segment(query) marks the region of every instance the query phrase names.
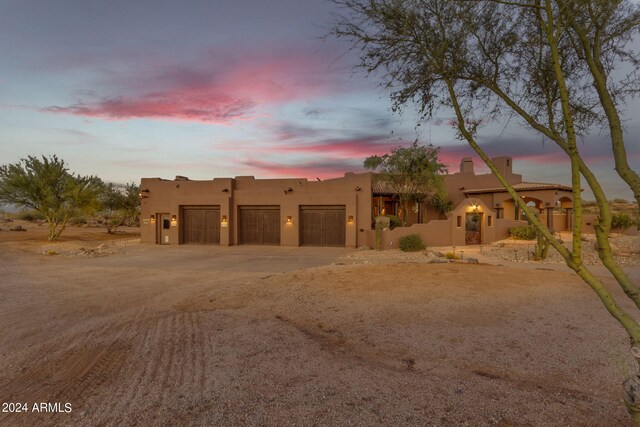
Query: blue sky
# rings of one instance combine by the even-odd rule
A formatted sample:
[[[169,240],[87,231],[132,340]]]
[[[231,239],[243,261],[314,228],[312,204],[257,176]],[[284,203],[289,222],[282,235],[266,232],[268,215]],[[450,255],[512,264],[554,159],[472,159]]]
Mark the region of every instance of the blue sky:
[[[362,160],[372,154],[381,154],[415,139],[442,147],[442,158],[455,173],[461,157],[473,156],[472,150],[456,139],[445,114],[421,125],[416,132],[417,115],[408,107],[401,116],[391,112],[388,94],[378,86],[378,80],[352,68],[358,62],[346,43],[322,38],[330,27],[333,4],[319,0],[243,1],[125,1],[93,2],[81,1],[5,0],[0,5],[0,144],[3,164],[14,162],[28,155],[57,154],[77,173],[98,175],[105,180],[117,182],[139,181],[143,177],[186,175],[195,180],[222,176],[253,175],[260,178],[281,177],[328,178],[362,170]],[[514,123],[495,123],[482,130],[480,139],[489,155],[513,155],[515,170],[531,181],[569,183],[568,165],[555,147]],[[611,197],[632,197],[615,173],[606,135],[593,133],[580,146]],[[639,102],[629,103],[625,114],[631,165],[637,170],[640,165],[640,143]]]

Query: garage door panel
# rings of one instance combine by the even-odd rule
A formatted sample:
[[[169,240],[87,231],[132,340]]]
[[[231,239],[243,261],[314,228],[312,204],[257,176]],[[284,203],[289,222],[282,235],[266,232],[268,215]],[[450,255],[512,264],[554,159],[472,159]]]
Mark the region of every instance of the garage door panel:
[[[332,210],[325,213],[324,226],[325,246],[345,246],[345,210]]]
[[[193,207],[191,208],[183,208],[182,213],[182,232],[184,244],[220,244],[220,213],[219,208],[209,207]]]
[[[303,246],[345,246],[346,235],[345,224],[345,214],[346,210],[344,206],[300,206],[300,217],[301,221],[300,230],[300,244]]]
[[[280,211],[279,207],[260,206],[250,207],[241,206],[239,210],[239,215],[240,219],[239,223],[238,238],[240,244],[280,245]]]

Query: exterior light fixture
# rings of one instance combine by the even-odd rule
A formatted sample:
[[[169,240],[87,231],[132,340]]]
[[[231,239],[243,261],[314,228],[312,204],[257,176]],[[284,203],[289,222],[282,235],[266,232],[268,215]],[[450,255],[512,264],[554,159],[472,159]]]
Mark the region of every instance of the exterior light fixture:
[[[227,216],[225,215],[223,215],[221,219],[222,224],[223,223],[227,223],[228,222],[227,220]]]
[[[151,214],[153,215],[150,215],[150,222],[151,224],[155,223],[155,215]]]
[[[286,223],[288,224],[292,224],[293,221],[292,216],[287,216],[286,219]]]
[[[354,223],[354,217],[353,215],[349,215],[347,221],[347,222],[351,224]]]
[[[221,227],[228,227],[228,219],[226,215],[223,215],[221,218]]]
[[[177,224],[177,215],[171,215],[171,224],[172,226],[176,226]]]

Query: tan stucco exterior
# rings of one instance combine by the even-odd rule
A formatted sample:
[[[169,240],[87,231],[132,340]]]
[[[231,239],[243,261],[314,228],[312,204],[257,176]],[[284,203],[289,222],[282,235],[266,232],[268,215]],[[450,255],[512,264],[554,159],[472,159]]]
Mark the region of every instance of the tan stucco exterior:
[[[195,181],[182,177],[171,180],[156,178],[144,178],[141,183],[141,227],[142,241],[148,243],[183,244],[183,209],[210,207],[220,212],[219,244],[223,246],[234,245],[240,242],[240,210],[255,207],[269,207],[279,209],[279,245],[298,247],[301,243],[301,207],[339,207],[344,214],[344,247],[376,246],[373,218],[381,212],[381,206],[397,210],[398,206],[391,194],[374,192],[373,181],[376,177],[370,173],[358,174],[348,173],[343,177],[321,181],[310,181],[301,178],[285,179],[256,179],[251,176]],[[486,244],[507,237],[509,227],[527,224],[513,200],[493,174],[475,174],[472,160],[467,158],[461,161],[459,172],[443,176],[443,184],[454,209],[444,216],[433,208],[428,201],[413,206],[406,218],[408,226],[383,231],[381,248],[385,249],[397,247],[399,238],[405,235],[419,233],[429,246],[462,246],[466,244]],[[492,159],[509,183],[518,188],[518,194],[529,204],[536,207],[539,217],[557,232],[570,228],[572,199],[570,188],[562,185],[524,182],[521,175],[512,172],[513,164],[511,157],[498,157]],[[469,214],[471,227],[478,226],[480,231],[467,233],[465,226]],[[171,226],[161,231],[160,222],[164,218],[172,218]],[[566,208],[566,213],[553,212],[555,207]]]
[[[299,230],[299,215],[301,206],[310,206],[338,205],[345,207],[345,247],[355,247],[366,244],[366,231],[370,228],[371,218],[371,173],[359,174],[347,173],[344,177],[320,181],[309,181],[305,179],[257,179],[253,177],[219,178],[207,181],[195,181],[180,177],[173,180],[165,180],[158,178],[143,178],[141,184],[141,229],[142,243],[158,243],[158,219],[152,222],[151,217],[157,218],[162,212],[176,217],[169,232],[169,244],[182,244],[180,232],[182,222],[181,213],[183,206],[209,206],[220,207],[220,218],[225,217],[227,223],[220,228],[220,245],[232,245],[238,242],[238,225],[239,209],[243,206],[278,206],[280,210],[280,244],[286,246],[298,246],[300,241]]]

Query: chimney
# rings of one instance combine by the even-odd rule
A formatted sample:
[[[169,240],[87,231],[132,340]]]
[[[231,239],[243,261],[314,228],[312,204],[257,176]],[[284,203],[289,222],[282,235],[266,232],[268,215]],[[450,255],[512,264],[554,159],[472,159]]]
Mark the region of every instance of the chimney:
[[[492,158],[492,160],[498,170],[505,176],[512,175],[512,158],[505,156],[498,157]]]
[[[473,160],[469,157],[462,159],[460,165],[460,173],[467,173],[474,174]]]

